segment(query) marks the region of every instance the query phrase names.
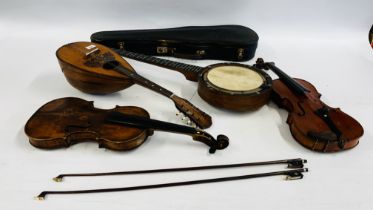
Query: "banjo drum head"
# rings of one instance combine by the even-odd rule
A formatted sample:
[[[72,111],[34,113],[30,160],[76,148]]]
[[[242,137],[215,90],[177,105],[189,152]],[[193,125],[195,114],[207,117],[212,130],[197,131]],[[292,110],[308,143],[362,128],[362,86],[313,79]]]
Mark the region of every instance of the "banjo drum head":
[[[229,64],[225,65],[221,65],[211,68],[205,75],[205,81],[216,88],[223,90],[221,91],[226,91],[234,93],[235,92],[255,92],[259,90],[265,84],[266,80],[265,76],[257,71],[246,66],[240,65],[236,65]]]
[[[210,104],[217,107],[228,109],[234,111],[249,111],[254,110],[264,105],[269,99],[272,88],[272,80],[270,76],[261,70],[248,65],[233,63],[219,63],[221,64],[216,64],[206,67],[199,83],[198,92],[201,97]]]

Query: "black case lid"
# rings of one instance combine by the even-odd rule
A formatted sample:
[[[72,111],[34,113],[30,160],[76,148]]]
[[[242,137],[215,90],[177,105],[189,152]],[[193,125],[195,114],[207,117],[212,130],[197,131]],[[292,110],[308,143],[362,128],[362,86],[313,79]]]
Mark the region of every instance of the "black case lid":
[[[135,41],[168,40],[175,40],[196,43],[208,43],[226,45],[247,45],[256,44],[259,38],[256,32],[249,28],[239,25],[220,25],[218,26],[190,26],[174,28],[158,29],[127,30],[109,31],[105,31],[97,32],[91,35],[91,40],[97,42],[112,41],[116,40],[117,41],[131,40]]]
[[[215,59],[241,61],[248,60],[254,57],[259,37],[255,31],[247,27],[239,25],[219,25],[215,26],[190,26],[174,28],[158,29],[125,30],[111,31],[103,31],[97,32],[91,35],[91,41],[105,45],[114,48],[123,48],[129,51],[151,55],[162,55],[186,58],[189,59]]]

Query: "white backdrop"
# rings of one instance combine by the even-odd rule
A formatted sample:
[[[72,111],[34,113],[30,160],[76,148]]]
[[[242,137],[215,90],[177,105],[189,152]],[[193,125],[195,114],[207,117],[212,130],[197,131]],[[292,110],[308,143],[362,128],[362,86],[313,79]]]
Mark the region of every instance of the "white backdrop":
[[[1,137],[0,156],[0,209],[200,209],[361,209],[371,209],[373,189],[372,139],[373,87],[373,52],[368,43],[368,32],[373,22],[373,4],[372,0],[346,1],[298,1],[294,0],[266,1],[232,0],[228,1],[198,0],[183,1],[165,0],[49,1],[45,0],[15,1],[2,1],[0,3],[0,49],[1,65],[0,87],[1,107],[0,130]],[[240,114],[227,112],[210,106],[196,94],[197,84],[185,80],[181,74],[128,59],[131,65],[141,74],[186,98],[192,98],[192,102],[213,117],[214,125],[207,131],[215,136],[222,133],[230,137],[231,146],[211,156],[204,145],[191,141],[189,137],[168,133],[156,132],[141,148],[128,152],[116,152],[97,148],[96,144],[91,143],[76,145],[69,148],[50,151],[37,149],[31,146],[23,131],[23,127],[29,117],[43,104],[53,99],[70,96],[91,100],[100,108],[111,108],[117,105],[138,105],[148,110],[153,118],[177,123],[174,106],[170,101],[137,85],[118,93],[104,96],[95,96],[82,93],[70,86],[66,81],[57,63],[54,51],[65,43],[88,40],[92,32],[106,30],[176,27],[190,25],[211,25],[215,24],[239,24],[251,27],[259,34],[260,38],[256,56],[276,62],[278,66],[294,77],[304,78],[314,84],[323,95],[322,99],[331,106],[338,107],[360,121],[366,131],[357,147],[349,151],[332,154],[323,154],[312,152],[302,147],[293,139],[285,122],[287,113],[271,103],[254,112]],[[60,173],[129,170],[247,162],[301,157],[308,159],[310,171],[302,181],[283,181],[281,177],[276,177],[203,185],[128,192],[82,195],[50,196],[44,201],[37,201],[32,198],[43,190],[83,189],[126,186],[246,174],[274,170],[282,170],[283,166],[181,173],[97,178],[72,178],[60,183],[55,183],[50,179]],[[195,61],[181,60],[196,65],[204,66],[221,61]],[[253,64],[254,60],[246,63]]]

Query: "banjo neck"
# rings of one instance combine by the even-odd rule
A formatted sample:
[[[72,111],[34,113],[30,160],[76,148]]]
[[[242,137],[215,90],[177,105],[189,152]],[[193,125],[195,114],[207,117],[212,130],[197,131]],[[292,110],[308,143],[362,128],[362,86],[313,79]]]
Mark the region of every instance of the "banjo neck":
[[[181,73],[185,76],[187,80],[194,81],[198,81],[198,77],[199,73],[205,68],[197,66],[186,64],[178,62],[160,58],[152,56],[131,52],[121,49],[117,50],[114,51],[116,51],[121,55],[125,57],[129,58],[143,62],[155,65],[169,69],[177,71]]]

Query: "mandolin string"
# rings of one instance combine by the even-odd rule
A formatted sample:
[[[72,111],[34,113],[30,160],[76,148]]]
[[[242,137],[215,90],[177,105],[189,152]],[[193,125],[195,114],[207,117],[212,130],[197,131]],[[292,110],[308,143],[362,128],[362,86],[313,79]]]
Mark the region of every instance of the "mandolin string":
[[[189,100],[191,103],[192,101],[192,100],[196,94],[197,92],[197,88],[193,93]]]
[[[182,68],[183,70],[195,72],[196,73],[201,71],[202,67],[183,63],[169,60],[152,56],[142,54],[128,51],[123,49],[112,49],[116,52],[119,53],[122,57],[126,57],[140,61],[141,61],[152,64],[161,65],[161,66],[169,68],[169,67],[174,68]],[[189,99],[191,103],[193,99],[197,92],[197,90],[195,90]],[[180,111],[176,114],[179,115]]]

